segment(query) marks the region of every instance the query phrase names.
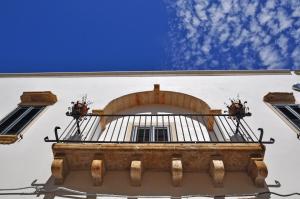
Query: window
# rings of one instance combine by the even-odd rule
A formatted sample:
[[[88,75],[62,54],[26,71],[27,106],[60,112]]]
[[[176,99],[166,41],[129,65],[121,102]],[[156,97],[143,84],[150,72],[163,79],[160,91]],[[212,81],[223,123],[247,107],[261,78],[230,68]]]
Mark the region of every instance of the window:
[[[134,126],[131,140],[135,142],[143,143],[146,142],[166,142],[170,141],[170,138],[169,127],[157,127],[153,126],[151,127],[135,127]]]
[[[276,109],[277,110],[289,121],[299,130],[300,130],[300,105],[294,104],[284,104],[276,105],[277,104],[273,105]]]
[[[46,107],[44,106],[19,106],[2,120],[0,122],[0,135],[18,135],[34,118]]]

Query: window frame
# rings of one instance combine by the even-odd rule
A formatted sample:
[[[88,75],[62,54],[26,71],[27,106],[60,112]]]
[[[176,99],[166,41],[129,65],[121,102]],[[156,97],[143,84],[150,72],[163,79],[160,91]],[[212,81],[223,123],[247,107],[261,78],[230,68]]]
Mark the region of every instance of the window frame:
[[[133,126],[130,140],[131,142],[142,143],[162,143],[171,142],[172,139],[171,138],[170,126],[165,126],[159,125],[161,126],[156,126],[152,125],[154,126]],[[150,129],[149,135],[150,139],[150,141],[142,142],[138,142],[137,135],[139,129]],[[155,139],[155,135],[156,129],[166,129],[167,131],[167,140],[165,141],[156,141]]]
[[[4,117],[1,119],[0,124],[1,125],[5,122],[10,119],[12,120],[10,123],[5,126],[4,125],[4,129],[0,131],[0,135],[10,135],[12,136],[21,134],[22,131],[47,107],[45,106],[38,106],[24,105],[20,105]],[[24,109],[26,110],[15,118],[11,119],[13,117],[15,113],[22,109]],[[15,128],[17,128],[17,130],[15,132],[11,130]],[[30,117],[24,121],[26,122],[24,122],[22,120],[27,117]],[[33,112],[31,112],[35,110],[37,110],[37,112],[33,113]],[[29,115],[32,113],[34,114],[33,115]]]
[[[290,107],[296,106],[300,108],[300,104],[272,104],[272,106],[280,115],[281,116],[291,124],[293,128],[294,127],[299,133],[300,129],[300,114],[298,113]],[[299,126],[290,118],[284,113],[280,110],[280,108],[284,108],[289,111],[289,113],[296,117],[299,122]]]

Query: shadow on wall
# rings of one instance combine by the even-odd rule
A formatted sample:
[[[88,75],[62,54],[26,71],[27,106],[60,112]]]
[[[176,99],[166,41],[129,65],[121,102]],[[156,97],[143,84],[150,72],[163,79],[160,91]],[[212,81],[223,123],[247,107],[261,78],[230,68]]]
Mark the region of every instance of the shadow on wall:
[[[129,172],[121,171],[109,171],[105,174],[102,186],[94,186],[92,182],[90,174],[86,171],[73,171],[70,172],[63,185],[58,186],[54,184],[54,178],[50,177],[43,188],[47,191],[61,190],[49,193],[45,193],[44,199],[52,199],[58,196],[68,198],[81,198],[74,192],[64,191],[59,187],[63,187],[80,192],[88,193],[90,194],[88,198],[95,198],[100,195],[109,197],[132,198],[142,198],[142,196],[151,196],[153,197],[164,196],[164,198],[180,198],[190,196],[190,197],[203,196],[221,199],[225,196],[236,195],[234,196],[252,195],[263,192],[268,192],[269,190],[267,185],[263,188],[257,188],[246,174],[242,172],[230,172],[226,173],[223,187],[218,188],[214,187],[210,177],[207,173],[185,173],[181,187],[176,187],[172,186],[171,177],[168,172],[162,172],[146,171],[143,176],[142,185],[138,187],[131,186],[130,183]],[[265,194],[254,198],[265,199],[270,198],[270,194]]]

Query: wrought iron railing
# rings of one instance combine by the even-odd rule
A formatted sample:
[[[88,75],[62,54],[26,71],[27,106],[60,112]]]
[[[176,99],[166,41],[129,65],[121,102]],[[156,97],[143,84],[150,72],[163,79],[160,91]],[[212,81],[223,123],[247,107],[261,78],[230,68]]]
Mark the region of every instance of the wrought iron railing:
[[[238,119],[234,116],[226,114],[157,114],[153,115],[147,114],[140,114],[132,115],[128,114],[120,115],[106,115],[88,114],[78,119],[73,119],[62,132],[59,132],[60,127],[55,127],[55,139],[49,139],[49,137],[45,137],[45,142],[82,143],[168,143],[257,143],[270,144],[275,142],[273,138],[267,141],[263,141],[263,129],[258,129],[258,133],[254,132],[247,123],[245,118]]]

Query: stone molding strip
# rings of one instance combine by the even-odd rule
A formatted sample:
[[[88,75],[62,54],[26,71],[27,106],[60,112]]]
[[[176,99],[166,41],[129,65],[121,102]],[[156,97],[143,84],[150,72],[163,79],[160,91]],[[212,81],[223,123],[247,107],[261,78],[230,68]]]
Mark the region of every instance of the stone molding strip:
[[[50,91],[33,91],[35,92],[29,91],[31,92],[22,92],[24,93],[20,96],[21,102],[19,105],[29,105],[36,106],[40,105],[43,106],[48,105],[52,105],[56,103],[57,101],[57,97]]]
[[[0,135],[0,144],[11,144],[17,141],[19,137],[17,136],[19,135]]]
[[[282,92],[270,92],[263,97],[263,101],[266,102],[273,104],[279,103],[288,104],[294,104],[295,102],[295,98],[293,94],[294,93]]]

